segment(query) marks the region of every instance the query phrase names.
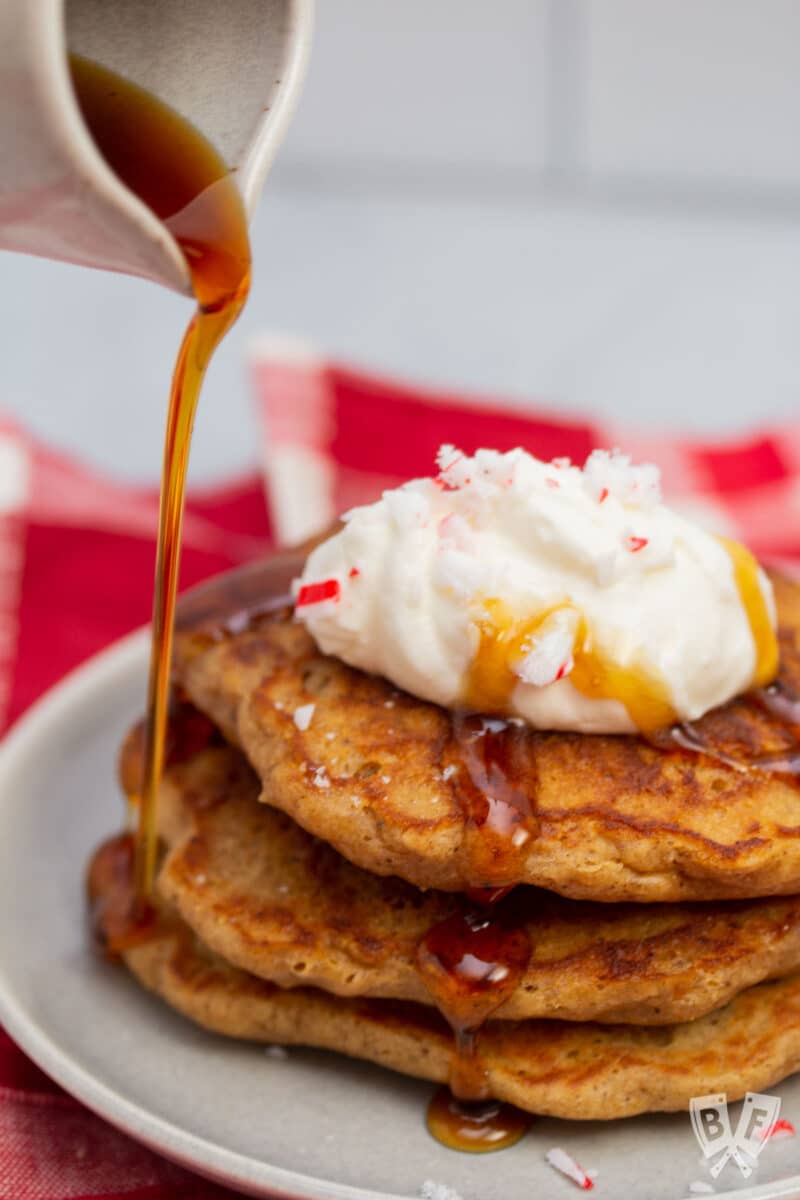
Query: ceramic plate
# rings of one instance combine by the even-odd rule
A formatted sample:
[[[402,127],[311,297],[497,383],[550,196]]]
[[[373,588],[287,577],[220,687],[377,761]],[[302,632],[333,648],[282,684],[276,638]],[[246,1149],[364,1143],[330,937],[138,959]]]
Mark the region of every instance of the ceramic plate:
[[[62,1086],[116,1126],[170,1158],[250,1194],[326,1200],[417,1196],[426,1179],[451,1186],[466,1200],[526,1200],[575,1196],[577,1188],[545,1163],[545,1151],[560,1145],[596,1174],[595,1196],[634,1200],[670,1200],[700,1193],[690,1185],[711,1181],[686,1115],[585,1124],[540,1119],[520,1145],[495,1155],[472,1157],[445,1149],[429,1138],[423,1121],[429,1086],[336,1055],[291,1049],[284,1061],[275,1060],[260,1047],[226,1041],[195,1028],[145,993],[119,968],[100,960],[89,946],[81,882],[88,854],[101,839],[122,825],[123,807],[115,779],[115,755],[124,730],[142,709],[147,653],[145,634],[136,635],[85,665],[36,705],[6,740],[0,758],[0,1020],[31,1057]],[[768,1144],[748,1182],[731,1163],[714,1185],[716,1193],[744,1198],[800,1197],[800,1136]],[[775,1090],[783,1097],[783,1115],[800,1127],[800,1078]]]

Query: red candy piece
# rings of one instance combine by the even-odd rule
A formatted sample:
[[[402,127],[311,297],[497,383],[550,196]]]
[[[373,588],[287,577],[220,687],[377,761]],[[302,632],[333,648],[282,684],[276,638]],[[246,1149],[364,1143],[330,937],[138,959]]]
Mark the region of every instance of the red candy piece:
[[[328,579],[323,581],[304,585],[300,588],[296,601],[296,608],[313,605],[328,600],[338,600],[340,596],[340,586],[337,579]]]
[[[359,577],[361,573],[359,569],[355,566],[350,569],[349,574],[349,578],[353,579]]]
[[[598,499],[598,503],[602,503],[608,498],[609,494],[609,490],[607,487],[603,487],[601,491]]]
[[[642,537],[630,536],[627,540],[628,549],[633,553],[640,551],[648,545],[649,539]]]

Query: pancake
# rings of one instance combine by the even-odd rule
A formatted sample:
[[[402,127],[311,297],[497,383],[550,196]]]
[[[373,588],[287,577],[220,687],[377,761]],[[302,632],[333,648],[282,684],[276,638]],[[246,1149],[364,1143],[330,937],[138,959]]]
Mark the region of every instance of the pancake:
[[[259,783],[240,753],[228,746],[212,746],[168,768],[160,796],[160,826],[168,848],[158,875],[158,890],[206,945],[234,965],[284,987],[311,985],[342,996],[363,996],[433,1003],[418,965],[419,946],[429,930],[465,908],[462,898],[439,892],[424,893],[396,878],[374,876],[355,867],[278,811],[258,803]],[[511,1019],[540,1017],[663,1025],[694,1018],[720,1006],[747,986],[800,969],[800,898],[687,905],[605,905],[571,900],[524,886],[500,904],[492,919],[525,931],[531,950],[529,964],[495,1015]],[[132,791],[138,766],[138,736],[132,735],[121,760],[124,786]],[[195,736],[184,747],[197,743],[197,722],[182,722]]]
[[[526,883],[579,899],[642,902],[729,899],[800,892],[800,786],[793,776],[731,765],[763,756],[795,762],[797,730],[748,697],[739,699],[698,721],[689,733],[698,744],[714,748],[715,756],[683,750],[667,732],[656,746],[637,737],[539,733],[527,728],[458,717],[319,653],[305,630],[284,610],[221,628],[201,619],[214,605],[195,602],[185,611],[199,620],[194,630],[185,626],[176,639],[175,676],[188,695],[245,753],[262,781],[264,799],[368,872],[399,876],[420,887],[451,891]],[[800,693],[800,586],[775,577],[780,622],[781,686]],[[308,728],[293,715],[314,705]],[[249,568],[250,595],[257,585],[257,571]],[[265,581],[274,578],[274,568],[265,566]]]
[[[569,1119],[615,1119],[649,1111],[675,1111],[688,1108],[690,1098],[713,1091],[726,1093],[731,1102],[750,1090],[763,1091],[800,1068],[800,975],[759,985],[740,994],[729,1005],[697,1021],[657,1028],[546,1021],[492,1022],[480,1035],[479,1052],[492,1096],[534,1113]],[[420,1005],[380,1000],[345,1000],[311,988],[284,990],[230,966],[174,922],[123,953],[125,962],[140,982],[188,1018],[212,1031],[242,1040],[327,1048],[429,1081],[448,1081],[454,1038],[437,1013]]]

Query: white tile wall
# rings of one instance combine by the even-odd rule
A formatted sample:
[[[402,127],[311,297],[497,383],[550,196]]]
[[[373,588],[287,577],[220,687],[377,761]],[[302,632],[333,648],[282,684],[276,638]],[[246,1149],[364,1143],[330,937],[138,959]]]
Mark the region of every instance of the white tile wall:
[[[795,0],[583,0],[585,15],[583,132],[586,167],[597,174],[729,186],[748,193],[796,188],[800,181],[800,4]]]
[[[547,141],[547,49],[549,0],[319,0],[311,66],[306,86],[283,156],[288,162],[323,169],[333,164],[412,169],[479,168],[488,172],[500,169],[528,172],[542,168]]]

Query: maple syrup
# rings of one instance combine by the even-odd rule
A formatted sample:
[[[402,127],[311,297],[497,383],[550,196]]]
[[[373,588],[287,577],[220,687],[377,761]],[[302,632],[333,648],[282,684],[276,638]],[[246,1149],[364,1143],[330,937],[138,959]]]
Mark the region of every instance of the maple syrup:
[[[108,957],[115,958],[156,934],[161,927],[158,915],[154,907],[137,896],[135,884],[136,839],[133,834],[123,833],[107,840],[95,851],[90,862],[87,880],[91,924],[95,938]]]
[[[759,744],[759,735],[739,739],[716,736],[714,721],[707,717],[695,722],[685,722],[650,736],[650,742],[659,751],[679,749],[689,753],[702,755],[740,772],[763,773],[778,775],[789,781],[800,780],[800,694],[783,679],[779,678],[768,685],[747,693],[737,704],[745,705],[752,719],[760,712],[769,719],[769,748]]]
[[[800,730],[800,696],[779,679],[770,685],[759,689],[754,694],[754,701],[771,716],[775,717],[787,727]]]
[[[742,604],[748,619],[756,651],[756,663],[751,687],[755,689],[762,688],[771,683],[778,670],[779,651],[767,600],[760,582],[760,569],[757,561],[750,551],[740,543],[729,539],[721,538],[731,560],[736,584]]]
[[[527,930],[509,907],[497,902],[481,908],[467,905],[431,927],[417,947],[417,969],[434,1002],[453,1030],[454,1046],[448,1087],[435,1094],[427,1114],[428,1131],[445,1145],[474,1152],[498,1150],[516,1142],[526,1130],[531,1119],[511,1106],[490,1099],[487,1073],[480,1056],[480,1038],[482,1027],[519,986],[530,960],[531,948]]]
[[[442,1087],[434,1095],[427,1110],[427,1126],[433,1137],[448,1148],[470,1153],[487,1153],[507,1148],[517,1143],[529,1129],[533,1119],[531,1115],[509,1104],[493,1101],[470,1103],[458,1100],[447,1087]]]
[[[524,618],[516,617],[500,599],[493,598],[483,602],[481,616],[476,620],[479,636],[478,648],[468,673],[463,703],[468,710],[502,715],[510,713],[512,693],[521,681],[514,672],[540,636],[546,633],[548,624],[562,614],[573,621],[575,628],[573,660],[569,667],[569,681],[578,692],[590,699],[616,701],[624,706],[637,729],[648,732],[671,724],[675,718],[666,682],[644,663],[623,666],[615,662],[601,650],[584,615],[570,602],[553,605]]]
[[[539,833],[535,808],[536,777],[534,764],[526,740],[526,731],[500,719],[454,714],[452,718],[452,736],[445,757],[449,768],[454,768],[452,786],[465,820],[465,848],[470,860],[470,877],[476,880],[474,895],[478,903],[491,903],[520,880],[531,840]]]
[[[240,313],[250,288],[250,254],[246,216],[234,179],[216,150],[190,123],[156,97],[100,65],[74,55],[69,58],[73,85],[83,117],[96,145],[112,170],[166,225],[184,254],[198,306],[182,340],[173,375],[164,444],[144,754],[144,776],[135,847],[136,894],[141,905],[146,907],[152,892],[156,858],[157,830],[156,816],[157,796],[164,760],[169,698],[171,654],[187,466],[195,409],[206,367],[216,347]]]

